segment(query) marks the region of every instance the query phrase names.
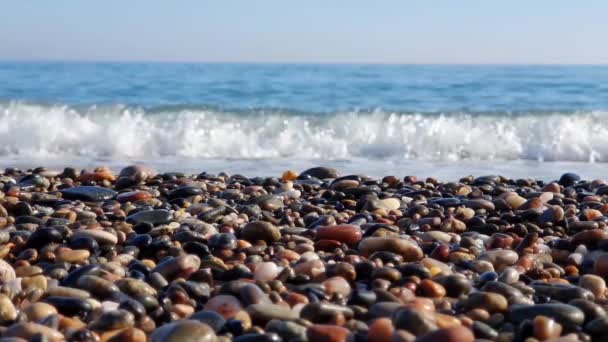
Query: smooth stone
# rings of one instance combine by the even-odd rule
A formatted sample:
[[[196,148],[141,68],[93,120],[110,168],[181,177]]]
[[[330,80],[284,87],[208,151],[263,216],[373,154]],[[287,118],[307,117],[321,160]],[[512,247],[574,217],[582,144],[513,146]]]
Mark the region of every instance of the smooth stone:
[[[147,223],[151,224],[155,226],[166,224],[172,221],[173,217],[170,211],[160,209],[162,210],[155,210],[141,211],[128,216],[126,221],[134,225],[141,223]]]
[[[562,302],[566,302],[572,299],[577,299],[577,298],[590,300],[594,300],[594,296],[590,291],[574,285],[568,284],[545,284],[539,283],[541,284],[529,284],[535,291],[536,295],[544,295]]]
[[[226,320],[223,316],[216,312],[208,310],[202,310],[193,314],[189,319],[200,321],[202,323],[206,324],[212,328],[216,333],[220,331],[223,327],[226,322]]]
[[[403,307],[403,303],[391,302],[376,302],[369,307],[369,315],[374,318],[387,317],[391,317],[395,312]]]
[[[483,309],[491,313],[499,312],[503,312],[507,310],[508,306],[508,302],[506,298],[502,295],[497,293],[489,292],[474,292],[469,294],[469,295],[462,305],[468,310],[479,309]]]
[[[351,332],[346,328],[334,325],[316,324],[311,326],[307,330],[307,336],[309,341],[328,342],[346,342]]]
[[[255,242],[260,240],[264,240],[268,243],[272,243],[277,241],[281,238],[281,234],[278,228],[272,224],[268,222],[264,221],[253,221],[255,222],[250,222],[245,225],[240,232],[241,237],[245,240],[251,242]]]
[[[362,238],[362,232],[360,228],[356,226],[352,225],[338,225],[334,226],[323,226],[316,229],[316,240],[334,240],[339,241],[346,244],[350,247],[354,247]]]
[[[498,281],[508,284],[512,284],[517,282],[518,280],[519,282],[520,275],[519,271],[512,267],[506,267],[501,273],[498,278]]]
[[[42,302],[36,302],[28,305],[24,310],[23,308],[23,312],[29,321],[36,321],[44,318],[50,315],[57,314],[57,309],[53,306],[49,304]]]
[[[16,276],[15,271],[11,265],[5,261],[1,259],[0,260],[0,283],[5,283],[10,282],[16,279]]]
[[[112,198],[116,196],[117,192],[113,190],[105,188],[94,186],[75,186],[77,187],[68,188],[60,191],[64,199],[77,200],[91,202],[99,202],[107,200]]]
[[[33,248],[38,249],[50,243],[57,243],[62,242],[63,238],[62,234],[58,230],[51,227],[43,227],[45,228],[40,228],[33,232],[29,237],[26,244],[26,248]]]
[[[507,195],[505,198],[505,202],[512,208],[516,210],[520,208],[527,200],[524,198],[515,193],[514,193]]]
[[[254,198],[250,200],[250,204],[256,204],[263,210],[269,211],[273,212],[283,208],[284,206],[284,200],[283,196],[280,196],[272,194],[267,194],[265,195],[261,195]]]
[[[593,248],[597,245],[600,240],[608,239],[608,233],[602,229],[593,229],[589,230],[582,231],[573,235],[571,240],[571,244],[575,246],[582,244],[588,247]]]
[[[569,328],[581,325],[585,320],[584,312],[573,305],[548,303],[549,304],[521,305],[512,305],[509,309],[509,313],[508,315],[511,321],[518,324],[527,319],[533,319],[537,316],[546,316],[553,319],[564,326]]]
[[[271,320],[266,324],[265,329],[270,332],[274,332],[280,336],[284,341],[306,341],[306,332],[307,328],[304,326],[291,321]]]
[[[499,335],[497,331],[487,324],[477,320],[476,319],[473,323],[472,327],[471,327],[474,334],[478,339],[484,339],[492,341],[495,341]]]
[[[494,211],[495,209],[495,205],[490,201],[485,200],[481,199],[474,199],[472,200],[468,200],[463,202],[463,204],[467,207],[472,209],[475,210],[483,209],[487,211]]]
[[[156,176],[157,172],[149,167],[142,165],[137,164],[135,165],[131,165],[126,167],[121,170],[119,174],[119,178],[124,178],[122,177],[131,178],[138,183],[144,182],[148,179]]]
[[[117,310],[107,311],[103,313],[95,320],[89,324],[89,328],[93,330],[100,331],[112,330],[121,329],[125,328],[132,327],[135,323],[134,315],[130,312],[126,310],[122,309],[115,309]]]
[[[381,237],[369,237],[360,241],[358,249],[364,256],[368,256],[378,251],[389,251],[401,255],[405,262],[417,261],[423,257],[423,253],[420,247],[416,243],[397,238]]]
[[[576,307],[583,311],[585,315],[585,320],[588,321],[601,317],[606,317],[607,315],[606,310],[600,305],[595,303],[588,300],[580,299],[573,299],[568,302],[568,304]]]
[[[156,272],[163,276],[166,279],[173,279],[180,276],[189,274],[194,272],[200,268],[201,264],[201,260],[198,256],[191,254],[187,254],[181,256],[170,258],[159,263],[151,272]]]
[[[109,232],[101,230],[95,229],[86,229],[84,230],[78,230],[74,232],[71,238],[73,240],[79,238],[91,238],[95,240],[99,245],[116,245],[118,241],[117,236]]]
[[[156,329],[150,336],[149,342],[214,342],[218,340],[216,334],[212,328],[205,324],[195,320],[181,320],[173,323],[166,324]]]
[[[313,322],[321,322],[326,321],[340,315],[346,318],[352,318],[354,314],[354,310],[349,307],[325,302],[308,303],[302,307],[299,317]]]
[[[11,322],[16,319],[18,314],[16,309],[13,303],[10,298],[3,294],[0,294],[0,323]]]
[[[77,264],[85,262],[89,258],[90,254],[89,250],[82,249],[78,249],[74,250],[66,248],[56,251],[56,260],[63,262],[73,263]]]
[[[119,193],[116,198],[119,202],[123,203],[128,202],[136,202],[136,201],[148,199],[153,197],[149,192],[145,191],[131,191],[127,192]]]
[[[14,324],[7,328],[4,332],[2,336],[5,337],[20,337],[28,340],[32,339],[37,336],[42,335],[46,339],[51,342],[57,342],[65,340],[63,334],[56,330],[43,325],[31,322],[23,323]]]
[[[257,285],[252,283],[251,284],[247,284],[241,287],[239,291],[239,296],[244,306],[247,306],[253,304],[268,303],[272,303],[269,298],[267,294],[263,292],[261,288]]]
[[[256,265],[254,273],[254,279],[258,281],[269,281],[275,279],[279,273],[279,270],[277,266],[274,262],[263,262]]]
[[[37,275],[35,276],[27,277],[23,277],[21,281],[21,285],[24,290],[36,289],[40,289],[41,290],[46,291],[48,283],[47,278],[43,275]]]
[[[450,243],[452,239],[452,236],[445,232],[436,230],[432,230],[434,231],[428,231],[421,234],[420,237],[423,241],[427,242],[431,242],[435,241],[445,243]]]
[[[561,335],[562,331],[562,326],[556,322],[552,319],[544,316],[538,316],[534,318],[532,323],[533,327],[533,332],[535,337],[542,341],[557,338]]]
[[[319,179],[333,179],[338,177],[338,173],[337,173],[336,169],[331,168],[327,167],[314,167],[304,171],[299,175],[298,179],[305,179],[306,176],[313,177]]]
[[[475,337],[470,329],[465,327],[453,327],[449,328],[440,329],[415,339],[415,342],[475,342]]]
[[[262,303],[258,304],[253,304],[248,306],[246,310],[249,315],[254,323],[258,323],[262,325],[273,319],[284,320],[294,320],[298,318],[298,313],[290,308],[285,306],[267,303]]]
[[[444,287],[446,291],[446,295],[449,297],[457,298],[463,295],[467,294],[471,291],[472,287],[471,281],[465,277],[459,274],[453,274],[455,275],[442,276],[434,277],[435,281],[439,282]]]
[[[120,341],[137,342],[147,342],[147,337],[145,332],[140,329],[129,327],[130,328],[119,329],[110,331],[102,332],[100,338],[100,342],[116,342]]]
[[[594,319],[585,325],[584,331],[590,334],[600,337],[604,337],[604,338],[608,337],[608,317],[601,317]]]
[[[479,256],[476,260],[486,261],[490,262],[494,267],[494,268],[499,269],[503,266],[511,266],[515,264],[519,258],[519,256],[516,252],[512,250],[502,249],[496,249],[494,250],[486,251]]]
[[[53,306],[57,309],[58,312],[66,316],[88,315],[93,309],[92,303],[86,299],[82,299],[66,297],[52,296],[44,298],[44,302]]]
[[[199,187],[193,186],[185,186],[173,190],[169,192],[168,197],[171,199],[181,198],[185,198],[193,196],[200,195],[204,194],[204,190]]]
[[[386,342],[390,341],[395,330],[391,320],[388,318],[380,318],[373,321],[373,323],[369,326],[368,335],[369,342]]]
[[[115,283],[121,291],[130,296],[136,297],[147,296],[145,295],[156,297],[157,295],[157,290],[148,283],[141,280],[136,279],[132,278],[122,278]]]
[[[89,292],[95,296],[102,299],[112,299],[116,297],[120,292],[120,291],[116,284],[109,280],[93,275],[82,275],[76,282],[76,287],[85,290]]]
[[[401,308],[394,312],[392,316],[392,320],[395,328],[407,330],[417,336],[427,334],[438,329],[434,316],[428,313],[410,308]]]
[[[210,298],[208,302],[204,305],[204,310],[207,310],[216,312],[223,316],[226,319],[230,319],[235,317],[243,308],[240,301],[236,297],[229,295],[217,295]]]
[[[47,289],[48,296],[69,297],[83,299],[91,298],[91,294],[87,291],[71,287],[61,286],[52,286]],[[74,285],[76,284],[71,284]]]
[[[605,280],[598,276],[591,274],[585,274],[580,277],[578,284],[580,287],[591,291],[596,298],[604,298],[606,291],[606,284]]]
[[[234,234],[226,233],[219,233],[221,234],[216,234],[212,236],[208,241],[208,246],[213,248],[226,249],[237,249],[237,240]]]
[[[578,174],[574,173],[564,173],[560,178],[558,182],[560,185],[568,187],[573,185],[578,182],[581,178]]]
[[[541,226],[546,224],[549,223],[554,223],[563,220],[564,216],[564,211],[562,207],[555,205],[554,205],[545,210],[539,218],[538,221]]]
[[[603,253],[595,258],[595,260],[593,270],[595,274],[603,278],[608,278],[608,253]]]
[[[322,283],[323,287],[325,288],[325,292],[330,296],[334,294],[340,294],[345,297],[349,296],[351,292],[351,287],[349,283],[344,278],[339,276],[329,278]]]

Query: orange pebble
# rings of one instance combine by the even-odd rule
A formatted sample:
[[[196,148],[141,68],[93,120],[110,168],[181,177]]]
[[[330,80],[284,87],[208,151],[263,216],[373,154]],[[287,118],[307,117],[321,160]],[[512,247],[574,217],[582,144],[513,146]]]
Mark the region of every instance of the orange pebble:
[[[391,340],[391,337],[394,331],[395,330],[391,320],[388,318],[379,318],[372,323],[369,327],[368,334],[368,338],[370,342],[386,342]]]
[[[298,176],[298,174],[294,171],[290,170],[286,170],[282,175],[282,180],[285,181],[291,181],[295,180]]]

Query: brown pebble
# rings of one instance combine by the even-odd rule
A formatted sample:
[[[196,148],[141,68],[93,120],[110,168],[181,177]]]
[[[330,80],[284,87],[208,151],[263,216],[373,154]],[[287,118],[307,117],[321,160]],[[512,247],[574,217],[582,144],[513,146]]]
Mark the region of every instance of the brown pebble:
[[[317,324],[310,326],[307,330],[307,336],[310,341],[323,342],[346,342],[348,337],[350,333],[348,329],[338,326],[332,325],[328,325]]]

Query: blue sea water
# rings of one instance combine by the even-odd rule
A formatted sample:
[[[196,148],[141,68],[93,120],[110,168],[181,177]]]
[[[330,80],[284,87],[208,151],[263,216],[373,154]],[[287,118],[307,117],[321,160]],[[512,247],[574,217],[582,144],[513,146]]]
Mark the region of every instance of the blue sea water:
[[[608,66],[415,65],[191,64],[167,63],[17,63],[1,62],[0,67],[0,166],[72,165],[85,166],[108,164],[116,167],[133,162],[142,162],[166,170],[218,171],[223,170],[251,175],[274,175],[287,168],[302,168],[319,164],[334,166],[345,172],[357,172],[378,175],[386,174],[457,177],[467,174],[501,173],[509,176],[550,178],[571,169],[589,177],[608,176]]]

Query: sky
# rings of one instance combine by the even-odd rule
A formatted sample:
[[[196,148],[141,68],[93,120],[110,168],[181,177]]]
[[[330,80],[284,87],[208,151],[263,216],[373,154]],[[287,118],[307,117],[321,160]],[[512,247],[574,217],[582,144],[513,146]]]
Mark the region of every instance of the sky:
[[[299,1],[273,0],[127,0],[0,0],[0,60],[21,61],[51,60],[66,61],[138,61],[344,63],[421,63],[608,64],[608,0],[515,0],[501,1],[479,0],[366,0],[313,0]]]

